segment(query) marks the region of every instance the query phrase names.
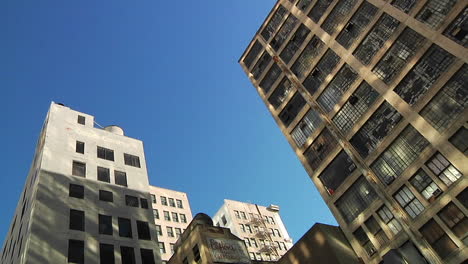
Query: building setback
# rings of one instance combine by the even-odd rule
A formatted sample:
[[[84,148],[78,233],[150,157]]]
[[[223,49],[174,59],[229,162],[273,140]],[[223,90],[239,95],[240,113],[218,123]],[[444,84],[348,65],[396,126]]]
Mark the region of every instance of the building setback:
[[[244,240],[251,260],[276,260],[285,254],[286,251],[292,247],[292,241],[281,219],[279,212],[279,207],[275,205],[271,205],[267,207],[255,204],[247,203],[225,199],[223,204],[212,219],[216,226],[229,228],[234,235]]]
[[[112,125],[103,129],[94,127],[94,117],[71,109],[60,104],[52,103],[44,123],[36,148],[35,156],[13,219],[2,249],[0,263],[126,263],[147,264],[160,263],[159,250],[157,246],[157,238],[151,206],[145,157],[142,141],[124,136],[123,129]]]
[[[185,230],[192,219],[192,214],[188,198],[186,193],[153,186],[149,186],[153,211],[158,237],[160,252],[163,263],[164,264],[169,260],[174,252],[174,246],[181,235]]]
[[[397,250],[416,252],[430,263],[461,263],[468,259],[468,189],[468,123],[468,64],[468,40],[466,27],[468,12],[466,1],[444,0],[298,0],[279,0],[266,19],[239,60],[240,64],[305,168],[316,187],[334,215],[352,246],[365,263],[379,263]]]

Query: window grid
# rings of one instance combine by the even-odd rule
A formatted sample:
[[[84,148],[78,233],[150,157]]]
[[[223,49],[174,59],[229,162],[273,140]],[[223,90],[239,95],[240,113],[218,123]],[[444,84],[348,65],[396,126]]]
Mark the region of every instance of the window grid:
[[[379,95],[367,82],[363,81],[354,94],[350,96],[348,100],[343,106],[333,119],[333,121],[343,134],[347,134],[366,111],[372,106]]]
[[[276,109],[284,102],[294,87],[290,80],[286,77],[283,78],[283,79],[271,95],[268,100],[272,106]]]
[[[301,24],[288,43],[281,53],[280,58],[287,64],[289,63],[291,59],[296,53],[299,49],[302,44],[305,40],[310,32],[310,30],[303,24]]]
[[[463,11],[447,28],[443,34],[457,43],[467,48],[468,44],[468,31],[467,27],[468,19],[468,7],[466,7]]]
[[[341,151],[336,157],[318,177],[322,183],[329,194],[332,195],[340,187],[344,180],[345,180],[351,175],[356,168],[356,166],[352,160],[345,151]]]
[[[441,192],[440,188],[436,185],[431,178],[424,170],[420,169],[410,180],[410,182],[415,189],[424,196],[424,198],[428,200],[432,197],[434,197],[438,196]]]
[[[281,4],[277,10],[270,20],[261,33],[261,36],[267,41],[269,40],[272,35],[277,30],[281,23],[281,22],[287,13],[287,10]]]
[[[329,131],[326,127],[322,132],[314,141],[308,149],[304,154],[311,168],[315,170],[319,167],[322,162],[338,144],[337,140],[335,138]]]
[[[318,23],[320,19],[326,11],[333,1],[334,0],[318,0],[317,2],[311,10],[308,15],[308,17],[312,19],[315,23]]]
[[[388,14],[384,13],[378,20],[375,25],[369,33],[364,39],[354,52],[353,55],[360,61],[364,64],[369,66],[369,64],[376,54],[383,46],[387,40],[391,37],[400,23],[399,21]]]
[[[337,3],[333,9],[327,17],[321,26],[324,31],[331,35],[334,33],[340,23],[342,23],[349,13],[353,8],[357,1],[355,0],[342,0]]]
[[[369,257],[376,253],[376,250],[373,244],[369,239],[369,238],[366,233],[363,229],[362,227],[359,227],[353,234],[360,244],[363,247]]]
[[[340,61],[340,57],[332,50],[328,49],[316,66],[310,73],[303,83],[304,86],[312,96],[320,86],[328,75],[330,74]]]
[[[416,0],[393,0],[390,4],[397,8],[405,12],[405,13],[409,13],[409,12],[413,7],[416,2]]]
[[[344,47],[348,49],[360,35],[364,29],[370,22],[376,14],[378,9],[373,5],[365,1],[363,3],[356,12],[341,32],[338,36],[336,40]]]
[[[450,11],[455,4],[456,4],[456,0],[428,0],[428,1],[419,13],[416,18],[418,20],[424,23],[433,29],[437,29],[444,20],[446,16]]]
[[[306,142],[309,136],[322,124],[322,120],[320,116],[315,110],[311,109],[310,109],[292,132],[291,135],[293,139],[298,147],[302,147]]]
[[[388,243],[389,239],[378,223],[373,216],[370,216],[368,220],[366,220],[365,225],[374,236],[377,241],[378,241],[379,247],[382,247]]]
[[[426,163],[426,165],[434,174],[438,176],[441,181],[446,185],[449,186],[451,185],[463,176],[460,171],[455,168],[445,157],[438,152]]]
[[[253,68],[251,72],[254,78],[255,79],[257,80],[261,75],[270,62],[271,61],[271,57],[266,50],[264,52],[257,62]]]
[[[346,223],[350,223],[373,202],[377,198],[377,194],[375,192],[371,187],[365,178],[361,176],[335,203],[335,205],[343,217]]]
[[[465,127],[461,127],[449,140],[455,147],[467,156],[468,156],[468,129]]]
[[[424,238],[425,238],[434,249],[438,253],[441,258],[444,258],[454,251],[458,249],[456,245],[450,238],[443,230],[437,222],[433,219],[431,219],[423,226],[419,230]]]
[[[262,49],[264,47],[258,42],[260,41],[255,41],[255,42],[249,52],[244,59],[244,63],[247,68],[250,68],[251,65]]]
[[[377,213],[385,224],[389,227],[393,234],[397,234],[402,230],[402,226],[394,216],[387,206],[384,205],[384,206],[380,208],[377,212]]]
[[[260,83],[260,87],[266,94],[271,88],[271,87],[277,79],[278,79],[282,72],[280,67],[276,64],[278,63],[273,63],[273,64],[270,69],[265,75],[261,82]]]
[[[410,28],[406,28],[397,39],[392,46],[384,56],[372,70],[377,77],[387,84],[389,84],[403,68],[414,55],[421,46],[426,42],[424,37]]]
[[[275,51],[279,51],[278,50],[286,40],[298,22],[298,20],[295,16],[291,14],[287,19],[278,32],[275,37],[271,40],[270,45]]]
[[[466,241],[468,237],[468,219],[462,211],[452,202],[451,202],[441,210],[438,215],[442,220],[452,231],[457,237],[464,241]]]
[[[326,112],[330,112],[339,101],[344,93],[347,91],[357,78],[357,73],[346,63],[335,76],[328,86],[324,90],[317,100],[318,104],[322,106]]]
[[[393,182],[393,180],[400,176],[406,168],[418,158],[420,153],[429,145],[429,142],[416,130],[410,125],[409,125],[378,158],[371,166],[373,170],[379,178],[384,184],[389,185]]]
[[[395,92],[410,105],[414,105],[431,87],[453,62],[455,57],[448,52],[436,45],[432,45],[426,53],[403,79],[395,89]]]
[[[420,114],[435,128],[440,132],[443,132],[453,121],[457,119],[462,112],[468,107],[468,85],[466,81],[468,78],[468,67],[466,63],[462,67],[432,99],[423,109]]]
[[[290,124],[295,118],[299,112],[303,107],[306,103],[303,97],[297,92],[291,99],[279,115],[279,118],[283,123],[287,128]]]
[[[307,45],[302,53],[291,67],[291,71],[296,75],[298,79],[302,79],[305,75],[312,67],[312,62],[324,47],[324,43],[317,36],[313,36]]]
[[[419,200],[418,200],[407,186],[403,186],[401,189],[394,194],[394,197],[403,209],[409,214],[412,219],[416,218],[425,208]]]

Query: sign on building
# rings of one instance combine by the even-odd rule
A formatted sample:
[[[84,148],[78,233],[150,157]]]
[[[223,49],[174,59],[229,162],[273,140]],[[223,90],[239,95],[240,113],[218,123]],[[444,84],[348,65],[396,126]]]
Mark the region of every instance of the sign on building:
[[[229,239],[217,238],[207,238],[208,242],[208,247],[211,254],[214,262],[229,263],[238,263],[242,264],[246,263],[247,264],[251,263],[250,259],[245,246],[242,241],[233,240]]]

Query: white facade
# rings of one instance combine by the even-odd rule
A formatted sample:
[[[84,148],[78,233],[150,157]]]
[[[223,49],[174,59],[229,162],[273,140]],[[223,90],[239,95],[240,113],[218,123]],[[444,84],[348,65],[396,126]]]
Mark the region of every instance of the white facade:
[[[218,226],[230,228],[232,233],[245,241],[251,259],[262,260],[277,260],[289,250],[292,246],[292,241],[283,223],[279,213],[279,207],[275,205],[270,205],[269,207],[225,199],[223,204],[213,218],[213,222]]]
[[[130,264],[133,258],[136,263],[160,263],[160,258],[150,199],[143,143],[139,140],[124,136],[121,129],[114,126],[107,130],[94,127],[94,116],[78,112],[59,104],[52,103],[41,133],[37,146],[34,160],[11,226],[2,249],[1,263],[124,263],[126,257]]]

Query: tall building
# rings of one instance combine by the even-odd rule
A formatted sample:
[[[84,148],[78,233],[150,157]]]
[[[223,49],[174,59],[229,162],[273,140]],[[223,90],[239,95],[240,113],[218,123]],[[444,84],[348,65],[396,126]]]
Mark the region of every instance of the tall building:
[[[229,228],[233,234],[244,240],[251,259],[254,260],[277,260],[287,252],[292,246],[292,241],[281,219],[279,212],[279,207],[275,205],[271,205],[267,207],[255,204],[247,203],[225,199],[223,204],[212,219],[216,226]]]
[[[52,103],[44,123],[36,148],[35,156],[11,225],[2,249],[1,263],[132,263],[145,264],[160,263],[160,257],[157,245],[157,236],[150,201],[150,195],[148,187],[148,177],[142,141],[124,136],[123,130],[116,126],[110,126],[103,129],[95,127],[94,117],[71,109],[60,104]]]
[[[468,258],[468,197],[468,123],[468,70],[467,33],[468,9],[466,1],[444,0],[279,0],[266,19],[239,60],[240,64],[295,152],[357,253],[367,263],[377,263],[396,252],[414,251],[431,263],[461,263]]]
[[[186,193],[153,186],[149,186],[149,189],[151,197],[153,211],[156,227],[156,231],[158,235],[158,241],[163,264],[169,260],[174,252],[174,247],[177,241],[192,219],[192,214],[188,198]]]

